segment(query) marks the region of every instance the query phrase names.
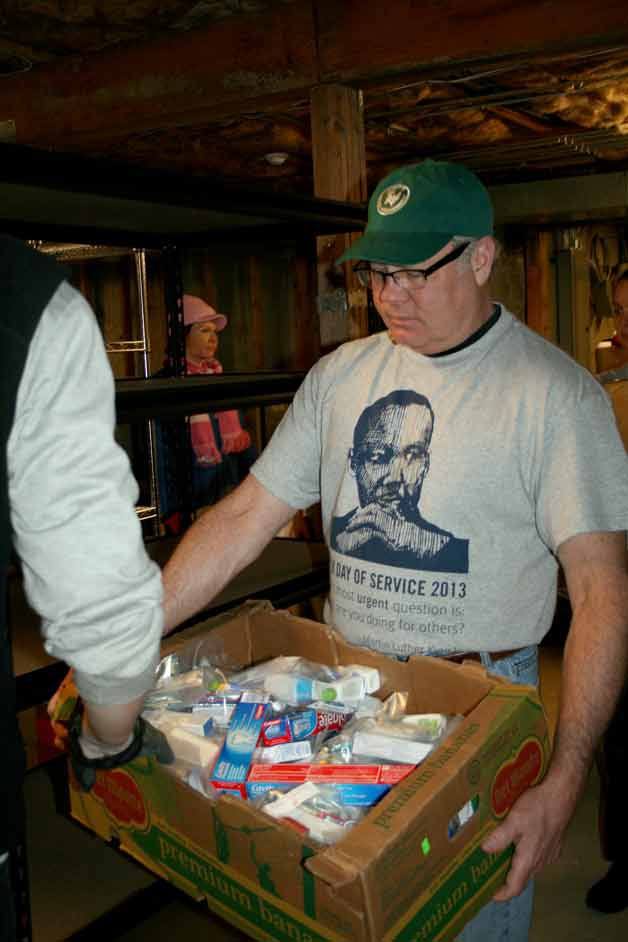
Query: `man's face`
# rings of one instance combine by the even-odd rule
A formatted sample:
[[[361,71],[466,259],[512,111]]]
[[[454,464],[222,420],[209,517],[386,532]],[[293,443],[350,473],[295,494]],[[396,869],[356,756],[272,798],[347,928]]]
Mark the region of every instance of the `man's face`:
[[[388,330],[392,340],[427,355],[449,349],[461,343],[483,323],[487,315],[487,303],[482,295],[476,272],[467,260],[454,260],[429,276],[426,281],[415,280],[403,287],[395,284],[392,278],[386,278],[382,287],[373,286],[373,301]],[[433,256],[412,266],[387,265],[373,262],[370,268],[389,272],[401,267],[425,269],[453,250],[454,243],[450,242]]]
[[[430,411],[423,405],[397,405],[391,404],[383,409],[375,423],[351,452],[351,465],[356,477],[361,507],[374,503],[411,514],[417,511],[423,481],[429,467],[429,447],[432,431],[432,419]]]
[[[613,299],[615,315],[616,334],[618,340],[622,347],[628,349],[628,279],[624,279],[617,284],[613,293]]]

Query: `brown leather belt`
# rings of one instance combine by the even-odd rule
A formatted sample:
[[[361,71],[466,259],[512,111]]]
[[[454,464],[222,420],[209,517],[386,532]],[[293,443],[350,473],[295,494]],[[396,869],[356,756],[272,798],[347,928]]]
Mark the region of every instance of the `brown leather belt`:
[[[490,652],[471,652],[457,653],[449,655],[440,655],[443,659],[460,664],[467,660],[475,661],[481,663],[481,653],[485,653],[490,657],[492,661],[499,661],[511,657],[523,649],[521,648]]]

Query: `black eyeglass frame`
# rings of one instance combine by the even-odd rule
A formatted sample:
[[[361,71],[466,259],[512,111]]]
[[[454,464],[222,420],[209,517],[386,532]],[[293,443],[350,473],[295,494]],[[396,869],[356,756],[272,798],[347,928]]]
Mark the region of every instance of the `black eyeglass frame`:
[[[400,285],[395,276],[401,274],[409,276],[411,280],[416,278],[417,282],[424,284],[430,276],[447,264],[459,258],[471,243],[471,239],[458,245],[435,263],[425,269],[409,268],[400,268],[389,272],[380,270],[375,270],[368,264],[359,263],[352,268],[354,272],[364,286],[372,285],[373,274],[382,279],[382,289],[386,278],[392,278],[397,287],[405,287],[404,285]]]

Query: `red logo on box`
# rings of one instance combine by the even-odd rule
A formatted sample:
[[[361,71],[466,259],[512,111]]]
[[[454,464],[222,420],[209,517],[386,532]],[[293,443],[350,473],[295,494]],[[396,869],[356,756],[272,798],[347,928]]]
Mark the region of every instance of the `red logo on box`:
[[[543,750],[540,742],[535,738],[529,738],[522,743],[516,756],[502,765],[495,776],[491,791],[491,801],[493,811],[496,817],[500,818],[504,816],[514,803],[526,789],[536,784],[540,777],[543,769]]]
[[[132,777],[122,770],[113,770],[105,772],[99,772],[96,777],[96,781],[92,789],[92,794],[103,803],[112,818],[119,824],[126,827],[134,827],[138,829],[145,829],[148,824],[148,817],[142,794]]]

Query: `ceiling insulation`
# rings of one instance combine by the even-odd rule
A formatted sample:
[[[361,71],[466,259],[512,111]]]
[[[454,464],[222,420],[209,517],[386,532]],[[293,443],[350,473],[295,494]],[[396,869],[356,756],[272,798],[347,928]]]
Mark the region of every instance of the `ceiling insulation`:
[[[628,41],[565,52],[524,54],[474,62],[441,60],[412,70],[367,72],[353,83],[362,90],[368,179],[370,187],[393,166],[431,156],[466,162],[493,182],[583,173],[603,173],[628,166]],[[240,184],[262,184],[268,188],[312,194],[313,180],[309,90],[300,86],[273,96],[269,76],[247,68],[248,48],[240,42],[236,67],[249,84],[241,92],[250,98],[258,81],[257,101],[229,97],[219,106],[204,107],[190,90],[184,100],[198,111],[147,111],[142,123],[116,115],[117,128],[103,125],[85,135],[80,125],[55,137],[54,125],[38,140],[25,139],[19,109],[0,108],[0,137],[4,140],[118,160],[153,169],[180,171]],[[3,5],[0,22],[0,102],[20,102],[20,93],[11,98],[11,87],[27,72],[34,76],[56,64],[65,63],[69,74],[88,64],[92,83],[111,50],[129,49],[146,55],[147,68],[155,41],[204,33],[203,55],[212,56],[212,36],[224,37],[225,24],[252,23],[261,29],[271,14],[277,31],[290,12],[299,9],[304,23],[309,15],[315,26],[322,7],[333,10],[329,3],[306,3],[300,0],[132,0],[23,0]],[[175,76],[182,88],[195,89],[198,83],[185,72],[193,64],[182,57]],[[148,100],[160,83],[149,77],[132,93]],[[64,109],[62,92],[50,96],[49,108]],[[281,161],[268,161],[266,154],[285,154]],[[288,38],[273,33],[271,46]],[[285,74],[277,76],[280,87],[287,89]],[[416,6],[394,0],[409,9]],[[367,20],[368,4],[361,15]]]

